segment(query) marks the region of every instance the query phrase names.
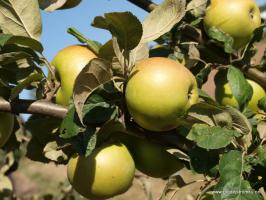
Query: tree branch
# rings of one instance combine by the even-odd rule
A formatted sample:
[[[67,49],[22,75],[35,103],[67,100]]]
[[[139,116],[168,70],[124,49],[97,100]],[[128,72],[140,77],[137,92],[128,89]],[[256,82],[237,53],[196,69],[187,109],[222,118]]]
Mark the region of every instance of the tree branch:
[[[65,117],[68,110],[67,108],[50,102],[42,100],[36,100],[38,101],[30,100],[26,100],[22,99],[9,102],[2,98],[0,98],[0,111],[3,112],[8,112],[16,114],[20,113],[35,114],[39,114],[54,117],[63,119]]]
[[[155,9],[155,7],[158,5],[149,0],[128,0],[128,1],[137,6],[143,9],[148,12],[150,12]]]
[[[257,82],[266,89],[266,73],[264,73],[255,68],[252,68],[250,67],[245,69],[244,67],[243,71],[246,75],[248,78],[252,79]]]

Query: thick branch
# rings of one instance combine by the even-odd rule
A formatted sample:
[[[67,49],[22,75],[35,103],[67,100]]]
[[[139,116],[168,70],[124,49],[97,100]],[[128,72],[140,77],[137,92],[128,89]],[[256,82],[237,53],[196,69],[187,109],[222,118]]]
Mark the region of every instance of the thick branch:
[[[150,11],[154,10],[157,5],[158,4],[156,4],[149,0],[128,0],[128,1],[141,8],[147,11],[148,12],[152,12]]]
[[[3,112],[8,112],[18,114],[18,113],[37,114],[45,115],[63,119],[66,115],[67,111],[67,108],[47,101],[40,100],[36,101],[32,100],[24,100],[22,99],[9,102],[2,98],[0,98],[0,111]]]
[[[261,85],[266,89],[266,73],[264,73],[255,68],[245,68],[247,69],[243,69],[243,70],[247,77],[248,77],[259,83]]]

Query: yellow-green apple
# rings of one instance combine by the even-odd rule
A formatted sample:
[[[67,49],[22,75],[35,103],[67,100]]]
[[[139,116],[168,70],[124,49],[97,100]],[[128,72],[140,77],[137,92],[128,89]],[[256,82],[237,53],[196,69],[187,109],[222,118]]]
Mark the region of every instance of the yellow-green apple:
[[[233,96],[231,88],[228,81],[227,80],[226,75],[223,74],[225,73],[217,73],[217,75],[215,77],[215,83],[216,87],[215,92],[215,97],[218,102],[223,105],[230,105],[236,107],[238,107],[238,103],[234,96]],[[251,86],[253,90],[253,94],[250,101],[249,100],[248,105],[247,107],[253,111],[253,112],[257,112],[259,110],[258,105],[257,106],[259,100],[266,95],[265,91],[259,84],[252,80],[248,79],[247,80],[247,81]]]
[[[58,80],[61,84],[61,86],[58,90],[56,96],[56,103],[63,105],[68,105],[69,100],[73,92],[74,83],[77,76],[84,67],[94,58],[96,58],[96,55],[90,50],[85,46],[79,45],[73,45],[65,48],[59,51],[57,55],[54,58],[51,63],[55,67],[56,71],[56,76]]]
[[[109,144],[106,144],[93,150],[93,152],[87,157],[80,156],[76,155],[71,158],[68,163],[67,169],[67,173],[68,179],[71,184],[76,191],[85,197],[91,199],[102,199],[109,198],[116,195],[120,194],[126,191],[131,186],[134,177],[135,169],[135,165],[132,157],[125,145],[121,143],[113,143]]]
[[[0,112],[0,147],[2,147],[6,143],[10,136],[12,132],[14,125],[14,116],[13,114]]]
[[[157,178],[163,178],[168,177],[184,167],[183,163],[179,161],[176,157],[167,151],[167,147],[159,144],[154,143],[146,139],[142,139],[123,133],[116,133],[116,137],[125,144],[128,148],[135,162],[136,168],[143,173],[149,176]]]
[[[193,74],[183,65],[171,59],[160,57],[154,57],[152,58],[145,59],[136,64],[132,71],[126,86],[125,96],[127,107],[130,114],[136,123],[147,130],[156,131],[167,131],[176,128],[179,122],[179,118],[184,116],[186,112],[191,106],[197,102],[198,98],[197,82]]]
[[[260,26],[261,22],[260,12],[259,8],[254,0],[211,0],[210,4],[206,11],[206,14],[204,18],[204,26],[207,33],[210,28],[214,27],[230,35],[234,40],[233,48],[238,49],[244,46],[249,42],[253,35],[254,30]]]

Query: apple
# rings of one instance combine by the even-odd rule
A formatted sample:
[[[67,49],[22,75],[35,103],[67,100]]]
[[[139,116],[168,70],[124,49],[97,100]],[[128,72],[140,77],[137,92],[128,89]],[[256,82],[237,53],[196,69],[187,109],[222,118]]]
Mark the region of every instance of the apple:
[[[14,115],[9,113],[0,112],[0,143],[0,147],[4,146],[7,141],[9,138],[12,132],[14,125]]]
[[[59,9],[67,9],[72,8],[80,4],[81,0],[67,0],[66,3]]]
[[[228,81],[227,82],[226,75],[223,74],[225,73],[217,73],[217,75],[215,77],[215,82],[216,86],[215,93],[215,97],[218,102],[223,105],[228,105],[236,107],[238,107],[238,103],[234,96],[233,96],[231,88]],[[259,100],[266,95],[265,91],[259,84],[252,80],[248,79],[247,80],[247,81],[251,86],[253,90],[253,94],[250,101],[248,103],[247,107],[253,111],[253,112],[257,112],[259,110],[258,105],[257,106]]]
[[[128,110],[130,114],[136,123],[147,130],[156,131],[167,131],[176,128],[179,122],[179,118],[184,116],[189,108],[198,101],[198,92],[196,79],[192,73],[184,66],[176,61],[167,58],[159,57],[154,57],[152,58],[145,59],[136,64],[132,71],[126,86],[125,97]]]
[[[212,0],[209,6],[206,11],[204,19],[204,26],[207,33],[211,27],[215,27],[228,34],[235,40],[233,46],[236,50],[244,46],[249,42],[253,35],[254,30],[260,26],[261,22],[260,11],[257,5],[254,0]]]
[[[119,133],[115,136],[124,143],[128,148],[134,160],[137,169],[143,173],[149,176],[157,178],[164,178],[168,177],[183,168],[184,166],[176,157],[167,151],[167,147],[159,144],[154,143],[146,139],[143,139],[123,133]]]
[[[55,68],[56,72],[56,76],[58,80],[61,84],[61,86],[58,90],[56,96],[56,103],[59,104],[64,105],[68,105],[69,100],[72,95],[75,81],[76,78],[82,69],[94,58],[96,58],[96,55],[90,50],[85,46],[79,45],[73,45],[65,48],[59,51],[57,55],[54,58],[51,63]]]
[[[68,163],[67,169],[67,173],[68,179],[71,184],[76,191],[85,197],[91,199],[102,199],[109,198],[122,193],[128,190],[132,183],[134,177],[135,169],[135,165],[133,159],[125,145],[121,143],[114,143],[110,144],[106,144],[98,148],[94,149],[92,153],[87,157],[80,156],[76,155],[71,158]]]

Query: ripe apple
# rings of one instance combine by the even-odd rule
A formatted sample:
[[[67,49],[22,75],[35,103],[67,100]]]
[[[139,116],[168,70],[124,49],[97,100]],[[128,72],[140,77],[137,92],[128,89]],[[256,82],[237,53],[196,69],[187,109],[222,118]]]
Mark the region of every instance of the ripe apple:
[[[87,198],[98,199],[102,199],[109,198],[116,195],[120,194],[126,191],[131,186],[134,177],[135,169],[135,165],[133,159],[130,154],[126,146],[121,143],[115,143],[111,144],[106,144],[100,147],[95,149],[89,157],[77,156],[77,155],[71,158],[68,163],[67,170],[67,174],[69,181],[72,185],[74,189],[82,195]]]
[[[58,81],[61,83],[61,87],[58,90],[56,96],[56,103],[63,105],[68,105],[69,100],[72,94],[75,80],[78,75],[83,68],[94,58],[96,58],[96,55],[90,50],[85,46],[79,45],[73,45],[65,48],[59,51],[57,55],[54,58],[51,63],[55,68]]]
[[[145,59],[136,64],[132,71],[126,86],[125,97],[128,110],[135,122],[145,129],[153,131],[167,131],[176,128],[180,117],[184,116],[186,112],[191,106],[197,102],[198,98],[198,92],[196,79],[188,69],[181,64],[171,59],[160,57],[155,57],[151,58]]]
[[[217,75],[215,77],[215,85],[216,83],[215,95],[216,99],[220,104],[225,105],[230,105],[236,107],[238,107],[238,103],[234,96],[233,96],[231,88],[228,81],[227,80],[223,73],[217,73]],[[251,99],[248,103],[248,106],[246,106],[254,112],[257,112],[259,109],[257,105],[259,100],[266,95],[265,91],[264,90],[259,84],[252,80],[248,79],[247,80],[248,82],[251,86],[253,90],[253,94]]]
[[[127,134],[121,133],[115,136],[124,143],[128,148],[135,162],[136,168],[143,173],[149,176],[157,178],[163,178],[168,177],[184,167],[183,163],[182,163],[173,155],[167,151],[167,147],[159,144],[154,143],[146,139],[141,139]]]
[[[228,34],[234,39],[234,43],[233,48],[238,49],[244,46],[249,42],[253,35],[253,31],[260,26],[261,22],[260,11],[254,0],[212,0],[210,6],[207,8],[205,17],[204,18],[204,26],[207,33],[211,27],[215,27]]]
[[[79,3],[80,5],[81,0],[67,0],[66,3],[59,9],[67,9],[72,8],[78,5]]]
[[[4,146],[7,141],[9,138],[12,132],[14,125],[14,116],[13,114],[0,112],[0,143],[0,147]]]

